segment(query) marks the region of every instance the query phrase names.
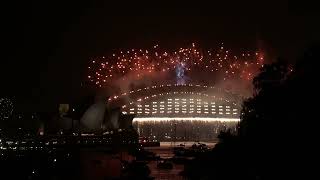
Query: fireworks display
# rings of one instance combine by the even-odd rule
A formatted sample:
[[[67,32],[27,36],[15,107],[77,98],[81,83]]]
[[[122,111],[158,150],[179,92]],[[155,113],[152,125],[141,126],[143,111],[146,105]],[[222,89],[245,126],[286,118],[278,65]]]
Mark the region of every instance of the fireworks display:
[[[177,64],[176,71],[177,84],[182,85],[184,85],[186,80],[185,77],[184,70],[185,72],[185,65],[182,61],[181,63]]]
[[[231,50],[227,50],[223,45],[214,51],[213,49],[205,50],[200,49],[193,43],[189,48],[181,48],[171,51],[162,49],[157,45],[150,49],[131,49],[129,50],[116,52],[108,56],[104,56],[91,59],[91,63],[88,67],[88,77],[89,81],[98,86],[101,87],[109,85],[115,81],[124,81],[133,77],[135,81],[153,75],[168,74],[172,74],[172,79],[175,79],[176,83],[183,84],[191,82],[195,82],[199,79],[206,79],[212,82],[212,77],[219,77],[220,80],[236,79],[238,80],[251,81],[254,76],[262,66],[264,62],[263,54],[259,52],[245,52],[238,54],[234,54]]]

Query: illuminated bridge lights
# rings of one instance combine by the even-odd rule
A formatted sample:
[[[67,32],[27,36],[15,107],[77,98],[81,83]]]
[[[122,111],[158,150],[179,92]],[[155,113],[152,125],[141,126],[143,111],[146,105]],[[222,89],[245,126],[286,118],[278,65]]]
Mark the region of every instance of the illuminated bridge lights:
[[[129,106],[125,106],[122,110],[122,114],[137,114],[137,117],[141,117],[148,116],[152,113],[152,117],[173,117],[171,116],[178,117],[197,117],[220,118],[239,118],[238,108],[240,108],[235,104],[224,102],[207,99],[204,100],[200,98],[183,98],[185,97],[180,98],[174,97],[176,98],[168,98],[165,100],[163,99],[156,101],[139,102],[139,104],[133,104]]]
[[[216,98],[216,96],[212,95],[214,96],[207,95],[209,94],[201,93],[197,93],[196,92],[196,95],[201,96],[202,96],[216,99],[222,101],[224,101],[228,103],[230,102],[229,100],[221,98]],[[194,95],[195,93],[194,92],[173,92],[174,95],[175,94],[179,95],[184,94],[189,94]],[[155,94],[151,95],[151,98],[162,96],[164,96],[164,94],[162,93],[158,94]],[[150,98],[147,95],[146,97],[137,99],[136,101],[139,102],[143,101],[143,99],[145,100]],[[165,94],[167,95],[172,95],[172,94],[173,93],[169,92],[167,93]],[[135,103],[137,102],[131,102],[131,104]],[[234,106],[235,105],[237,104],[233,102]],[[198,101],[202,101],[200,100],[202,99],[198,100]]]
[[[202,121],[219,122],[239,122],[240,120],[240,118],[213,118],[195,117],[180,117],[182,118],[177,117],[171,118],[173,117],[143,117],[141,118],[137,117],[133,119],[133,122],[144,122],[161,121]]]
[[[119,95],[115,95],[109,98],[108,101],[113,101],[119,99],[120,97],[124,97],[123,98],[129,95],[137,93],[143,93],[143,91],[149,91],[151,89],[163,88],[175,86],[173,87],[194,87],[202,89],[214,89],[219,91],[220,92],[224,92],[232,94],[233,93],[227,90],[223,90],[219,88],[212,86],[203,85],[197,84],[196,85],[190,84],[181,84],[183,85],[177,84],[165,84],[167,85],[161,84],[163,85],[155,85],[148,87],[146,87],[142,89],[141,88],[136,90],[132,90],[128,92],[123,92],[123,93]],[[177,92],[174,92],[174,94],[177,94]],[[206,95],[204,96],[209,96],[207,95]],[[235,95],[234,93],[233,95]]]
[[[156,85],[139,89],[139,93],[137,90],[133,90],[125,96],[119,97],[110,103],[121,107],[122,114],[128,114],[135,115],[133,122],[133,126],[137,131],[139,136],[147,138],[150,140],[165,141],[181,140],[182,141],[215,141],[220,132],[229,129],[233,132],[237,132],[237,126],[240,120],[240,104],[242,97],[227,91],[222,90],[216,87],[196,84],[186,84],[182,85],[174,84],[166,84],[162,85]],[[132,99],[128,102],[124,100]]]

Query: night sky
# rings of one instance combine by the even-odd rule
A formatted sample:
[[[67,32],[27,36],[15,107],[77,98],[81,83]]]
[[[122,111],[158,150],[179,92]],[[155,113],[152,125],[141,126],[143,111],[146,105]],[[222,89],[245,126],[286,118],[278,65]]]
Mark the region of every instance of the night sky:
[[[193,41],[205,47],[214,47],[223,41],[229,48],[259,48],[264,50],[271,59],[280,56],[290,60],[297,56],[310,43],[319,39],[320,30],[318,16],[314,14],[313,6],[307,3],[302,4],[292,4],[276,1],[265,4],[249,1],[235,3],[231,2],[202,3],[198,0],[191,3],[153,2],[145,3],[110,3],[109,1],[97,3],[91,1],[87,3],[45,2],[29,1],[4,5],[2,42],[3,50],[1,62],[1,95],[13,98],[17,108],[28,111],[51,111],[56,108],[58,103],[69,103],[84,95],[88,94],[89,90],[83,82],[86,76],[86,67],[90,57],[105,54],[119,48],[146,47],[156,44],[166,47],[186,46]]]

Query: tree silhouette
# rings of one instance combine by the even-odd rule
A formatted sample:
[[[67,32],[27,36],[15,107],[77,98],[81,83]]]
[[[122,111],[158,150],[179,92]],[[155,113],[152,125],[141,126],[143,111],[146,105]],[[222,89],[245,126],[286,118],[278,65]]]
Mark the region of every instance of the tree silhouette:
[[[288,74],[288,70],[289,70],[287,62],[282,59],[278,59],[275,63],[265,65],[260,69],[260,73],[253,79],[254,90],[255,88],[256,93],[260,92],[262,90],[267,90],[276,86],[279,86],[285,79]]]
[[[234,135],[227,132],[220,135],[220,141],[213,150],[212,152],[200,158],[196,158],[191,164],[186,166],[186,175],[192,179],[288,179],[300,177],[304,179],[315,174],[314,169],[309,161],[317,157],[316,149],[317,145],[317,106],[312,103],[317,103],[318,92],[317,88],[314,84],[317,82],[316,69],[317,66],[316,61],[320,59],[320,49],[318,45],[312,45],[306,52],[297,62],[291,71],[289,66],[285,61],[281,60],[263,67],[260,74],[254,78],[253,83],[255,90],[253,97],[244,101],[241,114],[241,121],[239,125],[238,134]],[[310,103],[311,99],[316,102]]]

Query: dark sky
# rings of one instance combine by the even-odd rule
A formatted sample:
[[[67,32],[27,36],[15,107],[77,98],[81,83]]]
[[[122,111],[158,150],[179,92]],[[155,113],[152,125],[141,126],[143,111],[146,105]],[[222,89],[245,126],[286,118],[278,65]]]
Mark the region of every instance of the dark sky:
[[[310,4],[289,4],[285,1],[270,1],[266,3],[260,3],[253,1],[242,1],[237,3],[230,1],[221,1],[206,3],[199,1],[186,2],[182,1],[162,1],[136,2],[132,3],[124,2],[111,3],[110,1],[98,2],[91,1],[86,3],[72,2],[40,1],[29,1],[4,5],[2,43],[3,55],[1,61],[1,95],[13,97],[17,106],[36,111],[46,111],[55,107],[57,103],[70,102],[87,93],[86,87],[80,86],[86,74],[85,70],[89,57],[104,54],[118,48],[135,47],[148,47],[158,42],[161,46],[173,47],[186,45],[191,42],[196,42],[204,46],[214,46],[221,42],[232,48],[261,48],[267,52],[270,57],[280,56],[290,59],[296,56],[311,42],[319,39],[320,31],[318,17]]]

